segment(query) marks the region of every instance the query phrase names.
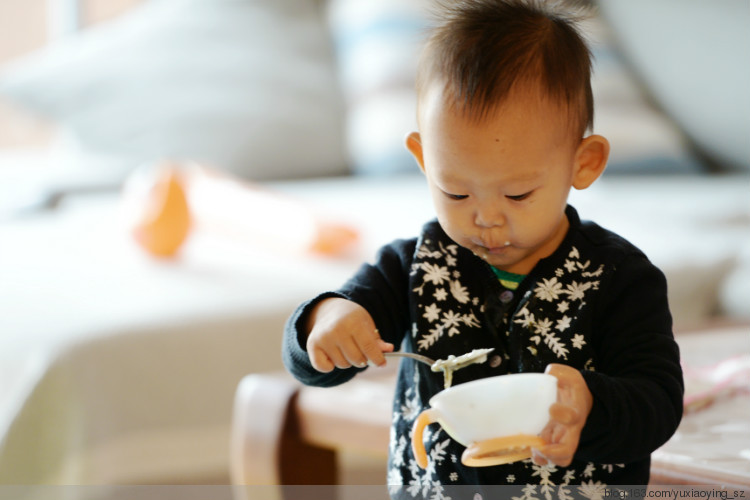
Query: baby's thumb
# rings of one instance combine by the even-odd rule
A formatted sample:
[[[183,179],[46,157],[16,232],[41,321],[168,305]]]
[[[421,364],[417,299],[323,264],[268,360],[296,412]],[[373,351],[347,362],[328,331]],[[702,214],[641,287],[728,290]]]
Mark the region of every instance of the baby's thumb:
[[[378,342],[378,347],[380,348],[381,352],[390,352],[394,351],[394,346],[392,343],[386,342],[381,339],[378,339],[377,344]]]

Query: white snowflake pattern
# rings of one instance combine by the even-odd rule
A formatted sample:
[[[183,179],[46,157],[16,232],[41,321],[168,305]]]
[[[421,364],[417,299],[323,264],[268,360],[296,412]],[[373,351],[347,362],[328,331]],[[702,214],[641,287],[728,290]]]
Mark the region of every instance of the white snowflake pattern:
[[[585,477],[592,477],[596,469],[595,465],[592,463],[588,463],[585,468],[582,474],[584,478]]]
[[[419,474],[419,471],[412,471],[410,468],[410,472],[413,472],[407,488],[407,492],[411,494],[413,497],[417,497],[421,492],[423,487],[423,483],[421,479],[421,474]],[[418,467],[415,463],[414,467]]]
[[[417,252],[416,256],[421,259],[430,258],[439,258],[443,256],[443,252],[439,250],[431,250],[432,241],[427,238],[419,248]]]
[[[607,485],[602,483],[598,481],[594,483],[592,480],[587,482],[582,482],[578,489],[580,495],[591,500],[602,500],[607,492]]]
[[[397,495],[401,490],[403,486],[403,480],[400,468],[398,467],[393,467],[388,470],[387,476],[387,480],[388,490],[390,495]]]
[[[604,470],[611,474],[613,471],[615,467],[620,468],[624,468],[624,464],[599,464],[603,471]]]
[[[397,449],[398,443],[396,432],[396,425],[391,425],[390,429],[389,446],[389,452],[392,453]],[[392,416],[392,424],[395,424],[399,421],[398,412],[394,412]],[[401,461],[401,458],[397,459]]]
[[[543,495],[547,500],[551,500],[555,485],[550,476],[557,470],[556,466],[550,464],[541,466],[533,465],[533,471],[532,477],[539,477],[539,483],[540,488],[539,493]]]
[[[514,319],[514,323],[519,324],[524,328],[527,329],[531,328],[535,323],[535,319],[533,314],[526,308],[525,304],[522,309],[518,313],[516,319]]]
[[[449,336],[453,336],[461,332],[458,328],[462,322],[462,315],[450,310],[443,313],[442,323],[443,329],[447,329]]]
[[[571,490],[565,486],[568,486],[566,485],[560,485],[558,488],[558,500],[576,500],[571,495]]]
[[[586,278],[595,277],[600,277],[603,273],[604,269],[604,265],[600,264],[598,268],[595,271],[591,272],[588,271],[581,273],[581,276]]]
[[[535,323],[534,328],[535,333],[542,335],[547,335],[553,326],[552,322],[547,318],[545,318],[540,320]]]
[[[427,306],[424,311],[423,316],[425,318],[430,322],[433,323],[439,320],[440,316],[441,308],[438,307],[437,304],[434,303]]]
[[[573,319],[567,316],[563,316],[562,318],[557,321],[556,329],[561,332],[563,332],[569,328],[572,320]]]
[[[566,485],[570,484],[571,481],[575,479],[575,470],[573,469],[568,469],[564,475],[563,480],[563,484]]]
[[[450,442],[450,439],[445,439],[444,441],[436,443],[432,448],[430,452],[430,459],[437,463],[441,463],[446,457],[446,449]]]
[[[418,397],[412,398],[407,398],[404,405],[401,406],[400,411],[400,416],[406,420],[411,421],[415,420],[421,411],[422,407]]]
[[[472,312],[473,313],[465,314],[462,316],[462,320],[466,326],[477,328],[481,326],[481,324],[475,314]]]
[[[464,304],[468,303],[471,299],[467,289],[457,280],[450,282],[450,290],[451,294],[459,303]]]
[[[563,300],[558,303],[557,307],[557,311],[561,313],[566,313],[569,309],[569,304],[567,301]]]
[[[576,300],[582,300],[585,296],[585,292],[593,285],[589,282],[583,283],[579,283],[576,281],[574,281],[566,286],[567,289],[562,293],[566,293],[571,301]]]
[[[536,486],[534,485],[527,484],[522,490],[523,495],[520,497],[512,497],[512,500],[539,500],[536,494]]]
[[[395,467],[400,467],[404,465],[403,456],[407,446],[410,444],[403,435],[399,440],[393,443],[396,446],[393,446],[393,455],[392,465]]]
[[[424,334],[417,342],[418,350],[425,350],[434,345],[437,340],[442,336],[443,332],[443,328],[442,324],[430,330],[428,334]]]
[[[545,345],[547,345],[558,358],[567,359],[567,355],[569,351],[562,340],[558,337],[548,331],[547,333],[541,333]]]
[[[451,497],[445,495],[444,486],[439,482],[434,482],[431,493],[430,500],[451,500]]]
[[[578,349],[582,349],[583,346],[587,344],[585,340],[584,341],[584,336],[580,334],[575,334],[573,337],[571,342],[574,348]]]
[[[427,262],[421,264],[421,266],[424,271],[424,281],[437,285],[441,285],[445,282],[450,280],[450,273],[448,268]]]
[[[563,292],[562,287],[562,283],[558,282],[557,278],[553,278],[549,279],[543,278],[542,283],[538,285],[534,291],[536,297],[542,300],[552,302],[558,299],[559,295]]]
[[[440,245],[439,245],[443,255],[446,255],[446,259],[447,258],[451,256],[456,256],[458,252],[458,245],[456,244],[443,245],[441,241]]]
[[[476,315],[476,311],[470,308],[479,304],[479,298],[473,295],[460,280],[462,274],[456,269],[451,269],[457,264],[456,257],[459,247],[454,244],[445,245],[438,240],[439,250],[432,250],[433,245],[428,239],[421,245],[417,256],[424,260],[417,262],[413,267],[418,285],[413,290],[421,297],[430,292],[428,287],[435,286],[432,295],[435,299],[432,303],[419,306],[424,308],[422,316],[435,327],[429,328],[422,327],[421,337],[417,340],[417,350],[427,350],[446,334],[450,337],[460,334],[464,328],[481,328],[481,324]],[[448,310],[446,306],[438,306],[438,303],[450,302],[449,297],[456,308]],[[430,259],[434,262],[428,262],[423,259]]]

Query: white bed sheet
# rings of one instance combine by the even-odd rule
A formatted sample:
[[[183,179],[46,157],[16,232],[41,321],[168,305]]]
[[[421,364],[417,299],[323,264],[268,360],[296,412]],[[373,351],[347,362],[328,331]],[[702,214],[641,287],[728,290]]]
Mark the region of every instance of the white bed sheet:
[[[283,324],[297,303],[342,282],[385,241],[414,235],[433,214],[423,179],[416,175],[389,179],[346,178],[281,183],[274,186],[358,226],[362,233],[362,247],[348,258],[295,257],[253,247],[207,232],[195,232],[176,261],[151,260],[132,244],[120,223],[118,194],[89,195],[68,200],[55,212],[0,222],[0,483],[59,484],[147,483],[221,476],[227,474],[229,429],[236,383],[247,373],[281,369],[279,349]],[[588,191],[573,193],[571,200],[581,214],[623,234],[645,250],[677,286],[672,287],[675,316],[686,323],[704,320],[713,302],[711,287],[730,269],[734,254],[749,241],[750,232],[744,224],[750,212],[749,178],[673,177],[669,178],[603,179]]]

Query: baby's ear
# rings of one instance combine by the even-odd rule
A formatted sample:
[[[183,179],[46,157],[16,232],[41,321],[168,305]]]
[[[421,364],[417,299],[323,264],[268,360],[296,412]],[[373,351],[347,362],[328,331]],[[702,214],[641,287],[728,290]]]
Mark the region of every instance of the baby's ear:
[[[424,166],[423,151],[420,134],[417,132],[412,132],[407,135],[405,142],[407,148],[414,157],[422,171],[424,171]]]
[[[591,135],[582,140],[576,152],[575,163],[575,168],[573,182],[573,187],[580,190],[587,188],[604,172],[607,164],[610,148],[609,142],[605,137],[598,135]]]

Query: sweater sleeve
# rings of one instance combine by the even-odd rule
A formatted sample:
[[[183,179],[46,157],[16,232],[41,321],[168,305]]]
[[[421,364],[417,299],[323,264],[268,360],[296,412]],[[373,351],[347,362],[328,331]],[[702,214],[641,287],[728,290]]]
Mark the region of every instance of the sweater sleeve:
[[[594,398],[593,407],[583,431],[577,457],[601,463],[626,463],[646,458],[673,435],[681,419],[684,388],[678,348],[672,333],[672,322],[667,300],[667,285],[664,275],[642,255],[632,255],[619,265],[608,290],[603,296],[595,333],[597,371],[584,371],[583,375]]]
[[[393,343],[398,349],[405,331],[409,328],[408,283],[409,268],[417,240],[399,240],[380,249],[374,263],[363,264],[356,273],[337,291],[326,292],[300,305],[286,322],[282,346],[282,360],[287,370],[303,384],[326,387],[338,385],[351,379],[362,369],[354,367],[346,369],[335,368],[330,373],[321,373],[313,368],[306,350],[306,334],[304,326],[311,311],[318,302],[331,297],[338,297],[353,301],[364,307],[370,314],[384,341]]]

